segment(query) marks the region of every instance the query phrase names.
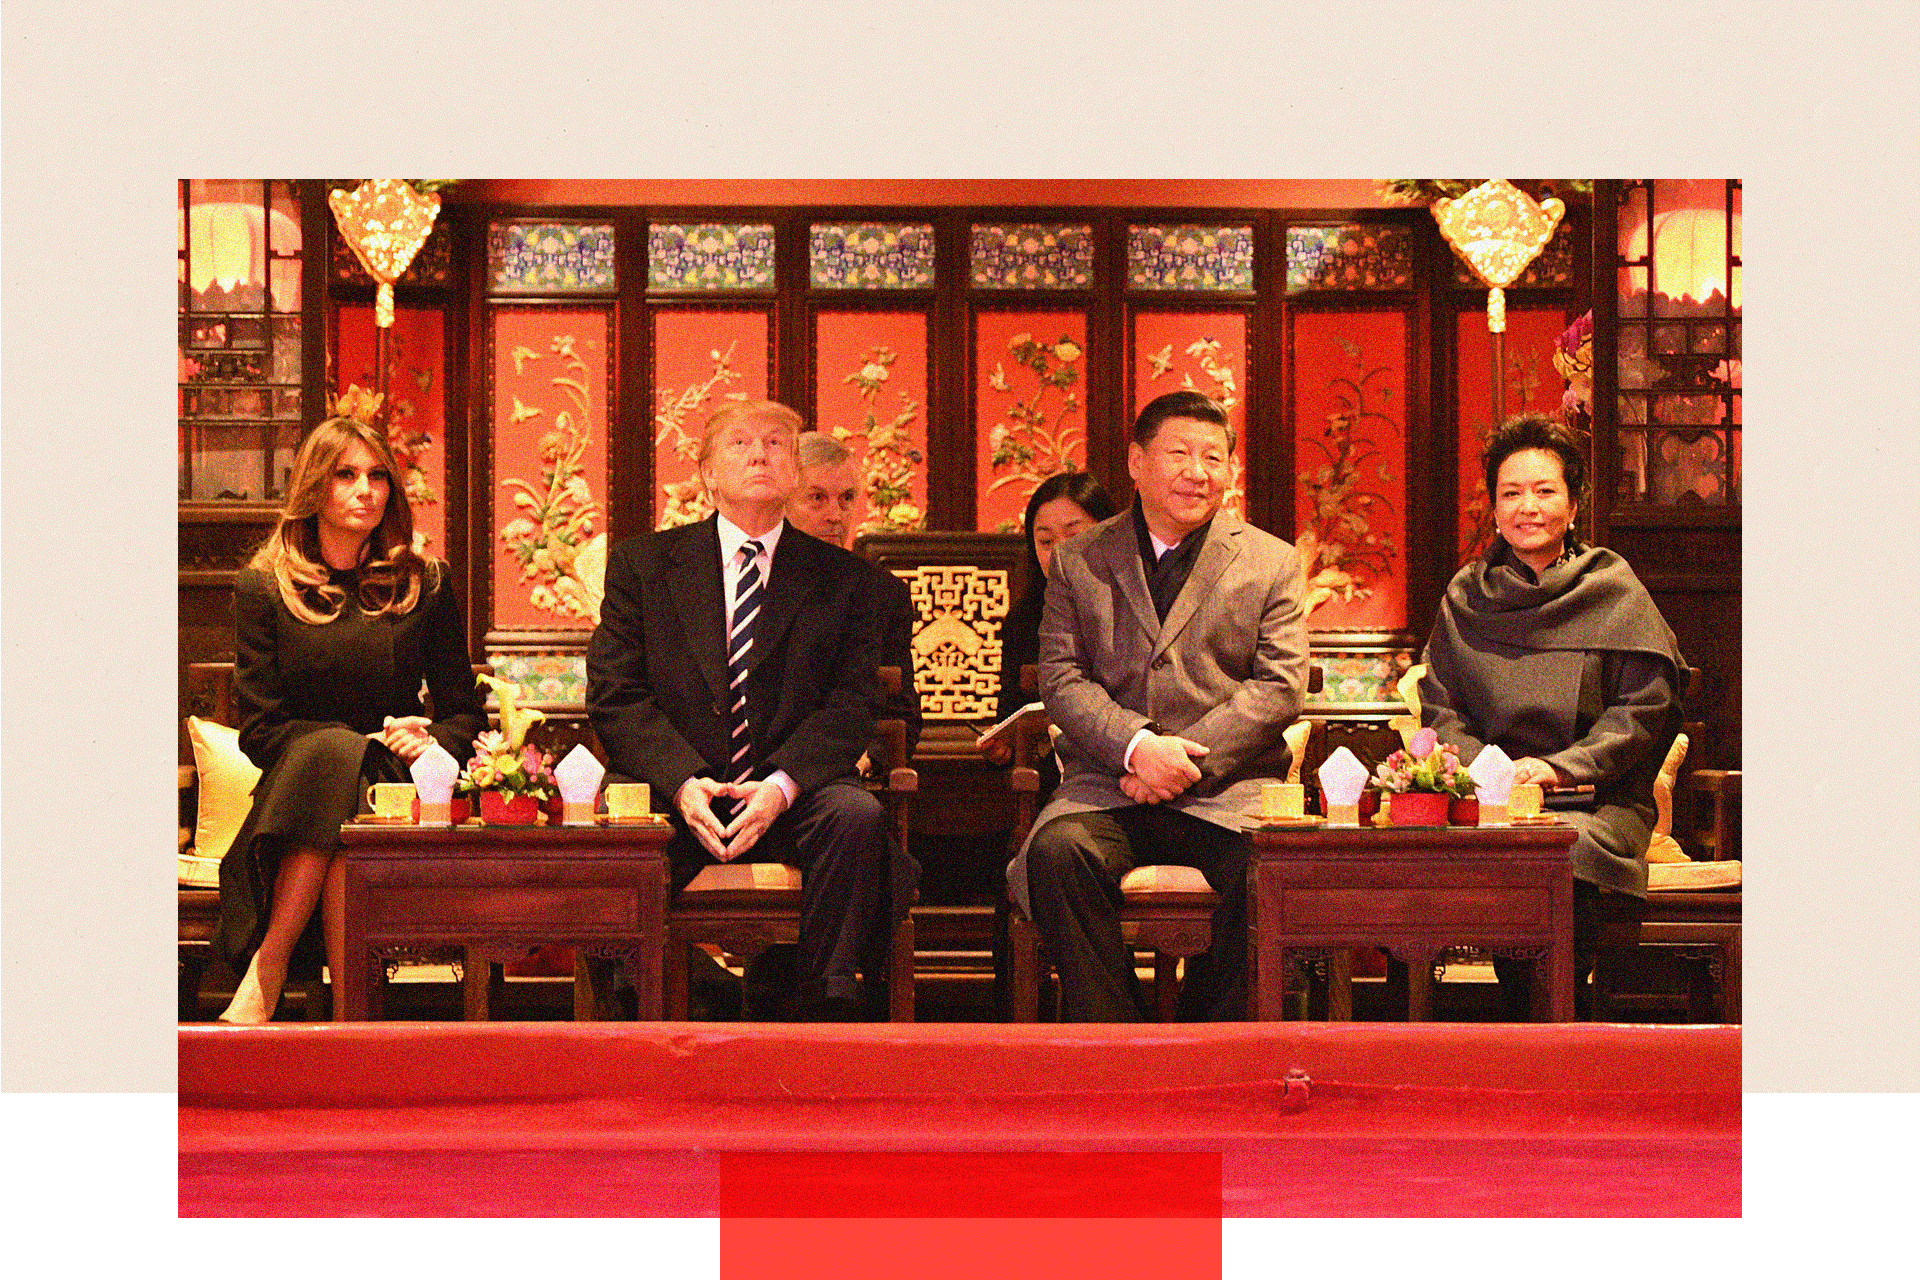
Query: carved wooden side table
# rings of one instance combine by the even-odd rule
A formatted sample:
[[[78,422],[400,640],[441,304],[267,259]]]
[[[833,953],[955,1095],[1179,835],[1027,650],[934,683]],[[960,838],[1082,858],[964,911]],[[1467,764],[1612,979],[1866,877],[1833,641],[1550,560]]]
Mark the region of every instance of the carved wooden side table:
[[[1431,1016],[1430,970],[1447,947],[1470,946],[1533,962],[1533,1019],[1566,1022],[1574,1019],[1572,880],[1568,854],[1577,833],[1565,822],[1538,825],[1504,827],[1270,828],[1253,830],[1254,854],[1249,866],[1249,1009],[1255,1020],[1281,1020],[1288,959],[1339,959],[1352,947],[1383,946],[1409,968],[1409,1019],[1425,1020]],[[1330,985],[1328,1019],[1351,1019],[1351,988],[1338,980]]]
[[[486,1017],[485,961],[514,959],[544,943],[573,944],[582,954],[621,960],[633,984],[642,1020],[660,1018],[667,873],[662,851],[672,831],[668,825],[541,827],[466,824],[444,828],[352,822],[344,825],[346,971],[339,984],[343,1020],[379,1018],[384,956],[435,944],[467,946],[466,1017]],[[576,1000],[576,1017],[594,1016]]]

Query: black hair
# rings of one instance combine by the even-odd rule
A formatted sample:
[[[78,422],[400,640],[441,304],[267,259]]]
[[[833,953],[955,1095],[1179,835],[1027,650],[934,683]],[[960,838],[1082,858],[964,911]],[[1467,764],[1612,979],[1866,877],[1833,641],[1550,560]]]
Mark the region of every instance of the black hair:
[[[1554,454],[1560,461],[1570,500],[1582,510],[1586,504],[1587,470],[1584,454],[1573,432],[1558,420],[1542,413],[1529,412],[1511,416],[1493,432],[1484,456],[1484,478],[1489,501],[1495,501],[1499,469],[1510,456],[1523,450],[1538,449]]]
[[[1131,441],[1145,449],[1151,442],[1164,422],[1170,419],[1182,417],[1217,424],[1226,431],[1229,452],[1234,446],[1234,433],[1228,413],[1220,404],[1193,390],[1180,390],[1161,395],[1148,403],[1139,413],[1131,430]]]
[[[1069,471],[1054,474],[1039,484],[1027,504],[1024,519],[1027,594],[1044,592],[1045,576],[1041,569],[1034,543],[1034,527],[1039,509],[1054,499],[1065,497],[1077,505],[1098,523],[1119,513],[1115,503],[1095,478],[1086,471]]]

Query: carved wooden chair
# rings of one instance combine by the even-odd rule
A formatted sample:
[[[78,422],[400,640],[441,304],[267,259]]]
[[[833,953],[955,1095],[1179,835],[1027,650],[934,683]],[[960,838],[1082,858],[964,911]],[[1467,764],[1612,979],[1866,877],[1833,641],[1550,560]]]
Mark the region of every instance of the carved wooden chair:
[[[1161,1021],[1173,1021],[1177,1002],[1179,964],[1207,952],[1213,944],[1212,917],[1220,901],[1199,870],[1186,866],[1142,864],[1122,877],[1120,923],[1123,942],[1135,951],[1152,953],[1154,1010]],[[1030,833],[1039,803],[1038,761],[1051,749],[1052,727],[1042,714],[1032,713],[1015,724],[1014,762],[1008,783],[1015,793],[1017,821],[1011,838],[1016,851]],[[1007,923],[1012,1020],[1024,1022],[1038,1020],[1044,954],[1036,927],[1015,907],[1009,907]],[[1030,665],[1022,670],[1022,687],[1031,695],[1037,692],[1037,671]],[[1317,692],[1322,685],[1320,667],[1309,667],[1309,692]],[[1297,755],[1305,756],[1305,733],[1289,733]]]
[[[746,962],[773,944],[798,942],[802,875],[800,868],[777,863],[734,863],[705,867],[668,905],[663,973],[667,1019],[686,1020],[689,1008],[689,947],[706,944]],[[907,762],[904,724],[898,720],[878,721],[865,785],[887,806],[892,835],[905,847],[911,822],[911,805],[918,788],[918,774]],[[914,1021],[914,924],[911,914],[892,931],[887,964],[889,1021]],[[899,689],[902,674],[897,667],[879,667],[880,680],[890,693]]]
[[[1603,921],[1594,967],[1592,1017],[1605,1020],[1636,999],[1618,990],[1622,979],[1636,971],[1678,972],[1690,981],[1686,998],[1690,1021],[1741,1022],[1742,946],[1742,868],[1739,858],[1741,771],[1699,768],[1684,772],[1681,767],[1692,743],[1703,741],[1704,723],[1690,720],[1674,742],[1654,787],[1658,816],[1648,855],[1649,891],[1645,902],[1633,901]],[[1681,696],[1700,692],[1700,671],[1689,667],[1682,671]]]
[[[182,885],[178,888],[179,1016],[184,1022],[199,1019],[199,990],[212,953],[211,944],[219,913],[219,888]],[[219,725],[237,727],[233,662],[190,663],[187,669],[187,706],[190,714]],[[489,1016],[488,963],[477,954],[456,952],[435,954],[434,958],[456,960],[462,967],[464,1014],[470,1020],[483,1020]],[[180,766],[177,773],[181,805],[178,851],[184,857],[193,853],[199,779],[196,767]],[[318,980],[289,984],[282,996],[301,1003],[306,1019],[323,1017],[325,982]],[[473,664],[475,674],[492,673],[490,665]]]

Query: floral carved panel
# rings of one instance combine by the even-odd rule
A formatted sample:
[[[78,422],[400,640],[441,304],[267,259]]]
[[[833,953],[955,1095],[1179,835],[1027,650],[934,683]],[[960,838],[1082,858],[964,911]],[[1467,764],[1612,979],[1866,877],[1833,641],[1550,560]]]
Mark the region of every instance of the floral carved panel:
[[[852,450],[862,478],[863,499],[855,527],[856,534],[905,531],[925,528],[927,503],[927,431],[926,416],[928,319],[923,312],[875,311],[819,312],[815,324],[815,378],[813,426],[832,435]]]
[[[397,307],[388,345],[388,436],[413,513],[416,547],[443,559],[446,554],[444,490],[446,473],[444,313],[436,309]],[[341,306],[338,311],[331,397],[337,397],[351,385],[370,391],[376,386],[374,317],[372,306]]]
[[[653,514],[656,529],[702,520],[712,510],[698,476],[696,462],[701,432],[707,418],[727,400],[758,400],[767,398],[769,371],[769,315],[759,310],[674,310],[656,310],[652,316],[654,471]]]
[[[976,527],[983,531],[1019,531],[1028,498],[1044,479],[1060,471],[1086,469],[1085,360],[1086,316],[1080,311],[979,311],[974,318],[974,358],[976,450]]]
[[[1227,410],[1235,435],[1229,488],[1223,505],[1237,515],[1245,516],[1246,460],[1246,426],[1247,316],[1239,312],[1135,312],[1133,319],[1133,349],[1131,375],[1131,411],[1135,416],[1151,399],[1176,390],[1195,390],[1223,405]]]
[[[1456,317],[1457,349],[1456,375],[1457,469],[1457,562],[1464,563],[1485,551],[1493,534],[1491,509],[1484,485],[1482,461],[1494,424],[1491,420],[1491,339],[1484,310],[1462,310]],[[1558,409],[1566,384],[1554,368],[1552,357],[1556,340],[1569,320],[1560,309],[1508,309],[1503,344],[1505,363],[1505,411],[1510,415],[1527,410],[1552,414]]]
[[[607,428],[610,315],[606,310],[502,307],[492,312],[492,456],[494,593],[493,628],[500,630],[589,630],[597,621],[606,554]]]
[[[1293,314],[1290,325],[1294,360],[1293,414],[1295,439],[1296,541],[1308,579],[1309,626],[1315,629],[1403,628],[1406,624],[1406,448],[1407,318],[1399,311],[1349,312],[1301,312]]]

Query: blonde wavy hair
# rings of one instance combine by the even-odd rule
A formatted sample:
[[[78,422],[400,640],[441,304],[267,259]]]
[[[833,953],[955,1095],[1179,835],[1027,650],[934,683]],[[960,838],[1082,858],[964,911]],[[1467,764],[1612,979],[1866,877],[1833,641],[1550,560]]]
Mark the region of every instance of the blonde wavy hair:
[[[413,550],[413,517],[401,483],[400,472],[383,432],[352,417],[334,417],[321,422],[306,436],[294,460],[285,503],[276,527],[250,561],[251,567],[273,574],[283,601],[294,616],[308,623],[327,623],[338,617],[347,605],[347,589],[332,583],[319,545],[318,514],[329,495],[334,470],[341,457],[355,441],[366,446],[389,475],[389,491],[382,518],[365,543],[355,604],[365,613],[406,615],[418,604],[424,586],[438,586],[440,565]]]

